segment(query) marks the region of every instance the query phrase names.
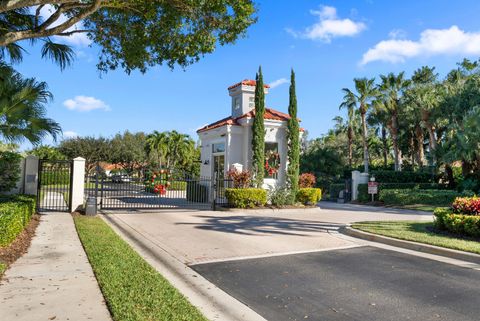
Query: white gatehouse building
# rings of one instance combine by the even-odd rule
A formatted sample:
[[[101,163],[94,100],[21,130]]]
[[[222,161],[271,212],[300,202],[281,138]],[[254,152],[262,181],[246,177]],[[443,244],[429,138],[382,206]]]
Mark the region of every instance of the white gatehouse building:
[[[223,178],[228,170],[234,168],[240,171],[245,170],[251,170],[252,162],[252,126],[255,115],[254,96],[256,81],[252,80],[244,80],[227,88],[231,97],[231,115],[201,128],[197,132],[201,142],[201,166],[200,173],[201,177]],[[265,121],[265,152],[266,156],[264,188],[269,188],[277,186],[281,186],[285,183],[287,164],[287,122],[290,118],[288,114],[270,108],[266,108],[264,117]],[[268,94],[269,85],[264,85],[264,91]]]

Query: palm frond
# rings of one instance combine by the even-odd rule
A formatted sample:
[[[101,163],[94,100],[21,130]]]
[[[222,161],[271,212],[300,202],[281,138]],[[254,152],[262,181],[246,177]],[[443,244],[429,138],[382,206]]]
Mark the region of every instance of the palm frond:
[[[75,57],[75,54],[71,47],[67,45],[52,42],[50,39],[47,39],[42,47],[41,54],[43,58],[49,58],[60,66],[61,70],[64,70],[68,66],[72,64]]]

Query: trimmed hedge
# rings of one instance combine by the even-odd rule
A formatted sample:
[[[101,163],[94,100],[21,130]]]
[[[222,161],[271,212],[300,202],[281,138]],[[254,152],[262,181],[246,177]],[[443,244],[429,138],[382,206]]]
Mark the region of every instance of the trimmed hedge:
[[[372,176],[374,176],[377,182],[386,183],[431,183],[435,182],[435,176],[432,176],[432,174],[427,172],[400,171],[385,170],[375,170],[370,172]]]
[[[345,184],[343,183],[337,183],[333,184],[330,184],[329,192],[330,194],[330,199],[334,200],[338,199],[338,198],[340,191],[345,190]]]
[[[321,189],[317,188],[300,188],[297,194],[297,200],[303,204],[306,205],[315,205],[321,198]]]
[[[453,233],[475,237],[480,237],[480,216],[476,215],[454,214],[451,209],[439,208],[434,210],[435,223],[435,227],[442,230],[446,230]]]
[[[259,188],[245,188],[241,189],[231,188],[226,188],[225,191],[225,195],[227,199],[230,206],[237,208],[253,208],[259,206],[264,206],[267,202],[267,191],[263,189]]]
[[[0,196],[0,247],[8,246],[23,230],[30,220],[36,209],[36,200],[34,196],[19,195],[17,196]]]
[[[441,206],[450,206],[457,196],[469,196],[469,193],[459,193],[453,190],[431,190],[409,189],[385,189],[379,191],[379,199],[387,205],[408,205],[419,204]]]
[[[186,191],[187,187],[187,182],[185,181],[177,181],[173,180],[175,181],[171,181],[171,185],[167,188],[170,190],[179,191]]]
[[[11,152],[0,152],[0,193],[7,192],[11,191],[16,185],[20,177],[21,168],[20,170],[21,157],[19,154]]]

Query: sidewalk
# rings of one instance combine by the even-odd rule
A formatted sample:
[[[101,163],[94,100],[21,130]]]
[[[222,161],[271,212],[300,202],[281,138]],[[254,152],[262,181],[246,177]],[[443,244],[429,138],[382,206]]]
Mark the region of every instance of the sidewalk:
[[[87,320],[104,321],[111,320],[111,318],[85,253],[76,232],[73,220],[70,214],[63,213],[42,215],[40,224],[28,252],[10,267],[0,285],[0,320],[32,321],[30,320],[46,321],[50,320],[61,321],[71,320],[80,321]]]

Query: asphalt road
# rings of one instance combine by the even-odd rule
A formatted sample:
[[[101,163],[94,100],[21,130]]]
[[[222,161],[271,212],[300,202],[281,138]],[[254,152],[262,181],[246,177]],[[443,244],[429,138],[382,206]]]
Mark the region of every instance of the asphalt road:
[[[203,264],[191,266],[195,270],[229,294],[246,304],[268,320],[276,321],[291,320],[435,320],[449,320],[456,321],[480,319],[480,271],[460,267],[398,252],[367,246],[347,249],[255,259]]]

